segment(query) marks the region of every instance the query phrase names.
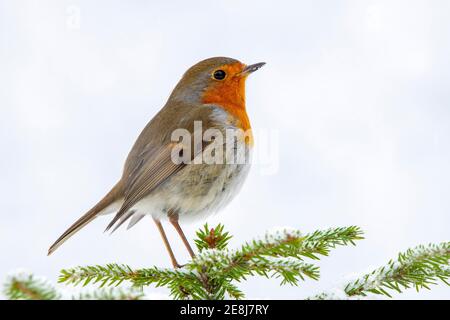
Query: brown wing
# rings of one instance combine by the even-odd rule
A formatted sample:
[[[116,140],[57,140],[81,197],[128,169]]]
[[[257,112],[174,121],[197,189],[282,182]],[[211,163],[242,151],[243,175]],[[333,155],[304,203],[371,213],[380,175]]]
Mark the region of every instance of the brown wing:
[[[213,124],[210,117],[211,107],[182,106],[185,108],[182,122],[178,120],[178,126],[173,123],[177,119],[167,119],[174,116],[173,110],[162,110],[143,131],[128,157],[124,172],[122,179],[124,184],[124,202],[122,206],[108,226],[105,231],[107,231],[118,222],[113,231],[130,218],[134,213],[130,211],[135,204],[147,196],[162,183],[185,167],[187,163],[175,163],[172,160],[172,151],[174,147],[179,148],[179,144],[170,141],[171,134],[173,130],[181,128],[188,130],[191,134],[191,141],[194,141],[193,137],[194,121],[202,121],[203,128],[210,128]],[[171,120],[172,123],[164,128],[159,125]],[[157,130],[164,130],[165,136],[161,138],[161,132]],[[191,152],[190,157],[191,160],[197,155]],[[191,144],[191,150],[196,150],[199,148],[195,148]],[[158,135],[158,139],[154,138]]]
[[[154,189],[171,176],[182,169],[185,165],[184,163],[176,164],[172,161],[171,154],[173,146],[174,145],[170,144],[159,149],[159,152],[140,167],[139,174],[126,191],[124,203],[116,215],[107,227],[105,231],[109,230],[119,219],[119,223],[113,231],[116,229],[126,221],[133,215],[132,211],[128,212],[136,203],[147,195],[151,193]]]

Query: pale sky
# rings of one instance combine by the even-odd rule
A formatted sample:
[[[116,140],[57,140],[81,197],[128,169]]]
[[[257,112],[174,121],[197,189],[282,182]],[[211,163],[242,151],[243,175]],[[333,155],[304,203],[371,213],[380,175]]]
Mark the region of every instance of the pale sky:
[[[301,283],[299,287],[280,287],[276,279],[253,278],[241,286],[248,298],[301,299],[343,283],[345,279],[384,264],[400,251],[419,244],[448,241],[450,233],[450,63],[450,2],[444,0],[336,1],[160,1],[50,1],[0,0],[0,149],[2,221],[0,225],[0,278],[19,268],[25,268],[56,283],[59,269],[80,265],[119,262],[135,267],[171,265],[152,219],[145,219],[128,232],[124,227],[110,237],[102,232],[113,216],[99,218],[67,242],[51,257],[45,256],[49,245],[73,222],[99,200],[120,176],[124,160],[138,134],[164,103],[184,71],[199,60],[214,56],[230,56],[248,64],[263,61],[268,64],[249,78],[247,85],[247,107],[254,131],[277,132],[277,170],[268,174],[258,165],[254,166],[240,194],[219,214],[207,220],[211,224],[222,222],[234,236],[231,245],[236,246],[275,227],[286,226],[309,232],[319,228],[358,225],[365,231],[366,239],[351,247],[336,250],[321,262],[321,280]],[[433,299],[450,297],[449,287],[440,286],[417,294],[412,290],[395,298]],[[187,254],[174,231],[166,226],[179,260],[187,260]],[[190,239],[204,221],[184,226]],[[155,296],[168,294],[166,289],[150,289]]]

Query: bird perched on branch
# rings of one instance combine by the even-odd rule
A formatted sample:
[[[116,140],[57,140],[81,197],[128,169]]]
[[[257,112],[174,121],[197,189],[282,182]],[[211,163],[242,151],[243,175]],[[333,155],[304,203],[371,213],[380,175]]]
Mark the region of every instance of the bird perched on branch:
[[[179,267],[160,220],[167,219],[174,226],[191,256],[194,257],[194,253],[179,224],[179,220],[202,217],[215,212],[226,204],[236,195],[247,175],[250,164],[250,155],[253,143],[250,124],[245,105],[245,82],[248,75],[262,67],[265,63],[246,65],[232,58],[216,57],[201,61],[187,70],[173,91],[165,105],[147,125],[138,137],[127,158],[121,178],[105,197],[64,232],[48,250],[49,255],[70,237],[97,217],[104,214],[115,213],[114,217],[106,229],[114,231],[125,222],[129,221],[129,229],[146,215],[152,216],[161,235],[174,267]]]

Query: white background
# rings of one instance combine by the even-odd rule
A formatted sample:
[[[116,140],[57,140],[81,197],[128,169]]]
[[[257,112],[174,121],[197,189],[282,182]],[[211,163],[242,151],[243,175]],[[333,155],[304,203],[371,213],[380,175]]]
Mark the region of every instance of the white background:
[[[1,253],[0,276],[3,281],[8,272],[24,267],[55,282],[59,269],[78,265],[123,262],[135,267],[170,265],[156,229],[148,217],[128,232],[123,228],[111,236],[102,233],[111,216],[99,218],[66,243],[51,257],[45,256],[49,245],[77,218],[94,204],[119,178],[124,159],[140,131],[164,103],[175,84],[187,68],[198,61],[211,56],[230,56],[247,63],[266,61],[267,65],[249,78],[247,88],[247,108],[255,130],[275,130],[279,133],[277,173],[265,176],[255,165],[240,195],[224,210],[208,221],[212,224],[222,221],[235,237],[231,243],[235,246],[276,226],[288,226],[307,231],[335,226],[359,225],[366,231],[366,239],[354,247],[341,248],[320,262],[322,273],[321,282],[308,281],[297,287],[280,287],[277,280],[254,278],[242,285],[249,298],[302,298],[340,284],[352,273],[360,273],[385,263],[399,251],[423,243],[448,241],[450,228],[450,125],[450,1],[444,1],[253,1],[80,1],[12,1],[0,0],[0,194],[1,206],[0,247]],[[396,298],[449,298],[449,288],[440,286],[417,294],[412,290]],[[169,236],[181,261],[186,261],[187,255],[175,233],[170,229]],[[203,221],[184,227],[190,238]],[[162,297],[168,292],[163,289],[151,290],[154,297]]]

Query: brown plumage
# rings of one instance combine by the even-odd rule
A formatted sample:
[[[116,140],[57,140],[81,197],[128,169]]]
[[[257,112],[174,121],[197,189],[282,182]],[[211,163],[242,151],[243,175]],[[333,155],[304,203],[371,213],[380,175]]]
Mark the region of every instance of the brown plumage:
[[[102,200],[66,230],[50,248],[48,254],[52,253],[65,241],[99,215],[118,211],[105,230],[115,230],[125,222],[131,219],[129,227],[133,226],[145,215],[151,215],[155,221],[166,245],[174,267],[178,265],[160,223],[161,218],[167,217],[177,230],[192,256],[193,252],[178,223],[179,218],[193,217],[215,211],[231,199],[242,183],[248,170],[249,163],[237,164],[195,164],[191,161],[200,154],[191,151],[188,155],[190,161],[176,164],[172,159],[172,152],[179,143],[172,141],[172,133],[178,129],[185,129],[193,138],[195,121],[200,121],[203,129],[216,129],[224,134],[226,129],[250,129],[249,123],[245,108],[245,80],[248,74],[258,69],[262,64],[247,66],[231,58],[218,57],[202,61],[189,69],[174,89],[166,104],[142,131],[127,157],[121,179]],[[211,141],[196,141],[199,146],[195,146],[192,138],[191,150],[205,151]],[[251,142],[241,141],[247,156],[251,148]],[[222,71],[227,75],[224,79],[216,79],[214,75],[217,70]]]

